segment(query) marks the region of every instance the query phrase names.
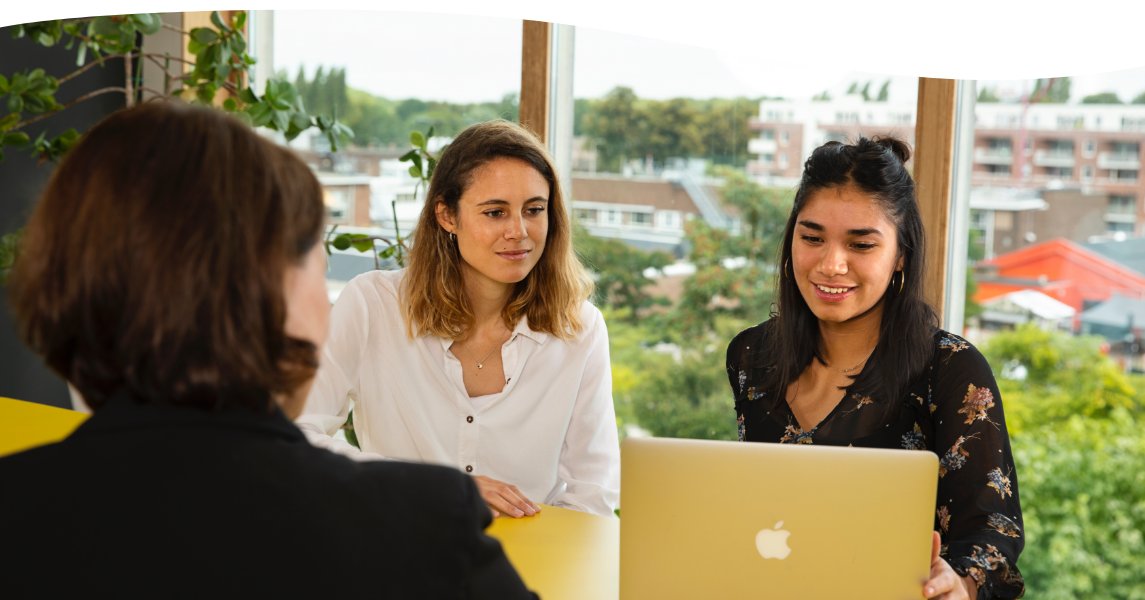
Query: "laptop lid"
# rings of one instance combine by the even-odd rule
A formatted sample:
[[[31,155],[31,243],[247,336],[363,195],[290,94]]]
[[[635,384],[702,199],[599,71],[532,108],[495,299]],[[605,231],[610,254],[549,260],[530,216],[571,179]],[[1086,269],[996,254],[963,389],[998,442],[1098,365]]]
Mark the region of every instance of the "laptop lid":
[[[918,599],[928,576],[938,471],[937,457],[931,452],[653,438],[627,438],[622,445],[621,524],[621,599],[778,598],[837,598]]]

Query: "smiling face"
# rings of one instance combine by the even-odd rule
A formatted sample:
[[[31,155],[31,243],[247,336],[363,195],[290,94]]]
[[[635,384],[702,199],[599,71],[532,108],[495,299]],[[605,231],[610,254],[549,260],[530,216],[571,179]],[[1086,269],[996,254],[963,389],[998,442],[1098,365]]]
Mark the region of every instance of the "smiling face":
[[[549,183],[536,169],[520,159],[501,157],[492,160],[473,171],[470,182],[458,201],[457,210],[451,213],[444,203],[436,204],[437,223],[447,231],[454,233],[461,259],[462,276],[468,286],[478,286],[506,292],[528,275],[536,265],[544,250],[548,232]]]
[[[812,193],[797,216],[791,250],[792,275],[805,302],[822,325],[841,324],[870,320],[877,326],[881,317],[882,299],[895,272],[902,267],[895,224],[888,218],[876,198],[852,185],[846,185],[822,189]]]

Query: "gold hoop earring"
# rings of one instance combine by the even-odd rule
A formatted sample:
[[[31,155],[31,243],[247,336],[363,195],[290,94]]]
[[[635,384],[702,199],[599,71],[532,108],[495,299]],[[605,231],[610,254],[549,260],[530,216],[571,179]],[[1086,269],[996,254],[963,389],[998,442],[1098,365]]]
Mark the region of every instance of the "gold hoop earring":
[[[782,276],[782,277],[786,278],[789,276],[788,273],[788,260],[785,260],[783,267]]]
[[[903,291],[905,284],[905,272],[903,271],[899,271],[900,278],[899,293],[901,294]]]
[[[450,231],[448,233],[450,240],[452,243],[456,244],[456,236],[454,232]]]

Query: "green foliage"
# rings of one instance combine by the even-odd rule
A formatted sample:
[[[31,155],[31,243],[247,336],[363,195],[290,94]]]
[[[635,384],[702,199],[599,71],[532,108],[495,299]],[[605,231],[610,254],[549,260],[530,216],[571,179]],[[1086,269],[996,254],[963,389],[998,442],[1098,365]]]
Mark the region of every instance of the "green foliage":
[[[220,90],[227,93],[221,108],[243,117],[254,125],[278,131],[290,140],[306,129],[317,128],[335,150],[352,136],[352,131],[332,116],[313,116],[306,111],[296,89],[289,82],[271,80],[262,96],[242,83],[255,61],[248,53],[244,33],[246,12],[236,12],[228,23],[217,11],[210,16],[211,26],[189,30],[187,50],[194,56],[188,71],[181,57],[143,51],[139,39],[166,28],[158,14],[129,14],[18,25],[12,28],[13,36],[47,48],[62,43],[78,52],[75,71],[57,77],[35,68],[0,76],[0,100],[7,113],[0,113],[0,159],[6,146],[29,150],[46,160],[53,160],[63,155],[80,137],[74,129],[50,135],[46,130],[33,140],[27,132],[28,127],[82,102],[107,93],[124,94],[128,107],[141,100],[145,92],[153,96],[180,97],[204,104],[213,104]],[[63,104],[56,100],[62,86],[87,70],[102,65],[112,59],[122,59],[127,85],[96,90]],[[146,61],[163,70],[162,90],[143,88],[137,64]]]
[[[1081,99],[1081,104],[1124,104],[1124,103],[1115,92],[1108,91],[1086,96]]]
[[[724,181],[723,196],[725,203],[738,210],[742,230],[738,235],[711,227],[701,220],[694,220],[685,224],[685,234],[691,249],[689,260],[696,268],[696,273],[685,282],[684,293],[676,310],[677,325],[687,336],[695,336],[711,330],[719,315],[729,315],[740,319],[759,320],[769,313],[774,296],[774,268],[779,244],[793,197],[791,190],[765,188],[749,180],[741,173],[723,170]],[[727,259],[733,259],[737,264],[724,264]]]
[[[1074,337],[1062,332],[1046,332],[1029,325],[997,335],[982,347],[997,375],[1003,366],[1020,364],[1027,369],[1024,382],[998,377],[1017,465],[1026,534],[1026,548],[1018,563],[1026,579],[1029,597],[1057,599],[1088,598],[1145,598],[1145,440],[1140,433],[1145,415],[1145,378],[1126,376],[1099,348],[1100,339]]]
[[[1133,98],[1130,103],[1133,104],[1145,104],[1145,90]]]
[[[639,99],[631,88],[616,87],[599,100],[577,100],[574,133],[588,137],[597,150],[597,166],[602,171],[617,172],[630,161],[650,159],[659,165],[671,158],[705,157],[714,163],[743,167],[748,157],[744,149],[752,134],[749,121],[758,112],[758,99],[741,98],[700,100],[684,98],[657,100]]]
[[[604,98],[592,103],[583,123],[584,131],[596,145],[598,156],[598,168],[607,171],[618,172],[622,164],[632,158],[640,158],[637,137],[641,126],[642,116],[637,106],[638,100],[634,91],[626,87],[617,87],[608,92]]]
[[[663,298],[654,298],[644,289],[654,282],[643,274],[647,268],[661,269],[673,262],[672,256],[664,252],[649,252],[636,249],[618,240],[601,238],[590,235],[578,223],[574,236],[576,250],[582,261],[596,276],[596,296],[594,300],[597,305],[615,309],[633,323],[637,322],[645,309],[655,305],[663,305],[668,302]]]
[[[997,103],[1001,101],[994,88],[984,86],[978,91],[977,102],[982,103]]]
[[[890,80],[886,80],[879,89],[876,101],[883,102],[888,101],[889,97],[889,90]]]
[[[0,285],[6,281],[8,274],[14,263],[18,252],[20,231],[5,234],[0,237]]]
[[[399,146],[405,144],[410,131],[424,131],[432,127],[442,136],[452,137],[471,124],[500,118],[516,122],[519,115],[518,97],[516,93],[507,93],[498,101],[474,103],[455,103],[415,99],[395,100],[348,87],[344,68],[319,66],[310,79],[301,66],[294,78],[294,84],[308,109],[324,114],[335,114],[354,131],[354,143],[360,146]],[[286,80],[286,74],[279,72],[279,78]]]
[[[1073,336],[1059,332],[1044,331],[1031,324],[1024,324],[1012,331],[995,335],[983,348],[983,352],[989,359],[994,373],[998,374],[1009,417],[1011,430],[1020,431],[1066,420],[1073,415],[1104,420],[1116,409],[1136,410],[1139,406],[1135,392],[1127,376],[1100,350],[1102,338]],[[1026,379],[1020,382],[1006,381],[1004,375],[1018,365],[1026,370]],[[1022,391],[1013,399],[1005,392]]]
[[[609,319],[613,372],[613,390],[619,420],[626,425],[634,420],[641,427],[658,436],[710,439],[736,439],[735,417],[724,367],[726,343],[696,344],[694,340],[676,346],[679,359],[672,352],[674,346],[666,346],[662,352],[653,348],[659,342],[666,342],[666,324],[655,317],[635,324]],[[739,322],[721,321],[719,328],[721,334],[742,328]]]
[[[1013,444],[1019,477],[1027,540],[1019,565],[1028,583],[1028,597],[1054,599],[1095,598],[1145,598],[1145,438],[1141,435],[1142,419],[1121,408],[1100,419],[1075,417],[1013,437]]]
[[[401,267],[405,267],[405,257],[408,252],[407,240],[403,236],[398,226],[396,211],[396,199],[390,203],[393,213],[394,235],[392,239],[384,236],[356,233],[338,233],[336,224],[327,233],[325,243],[327,254],[331,254],[331,248],[339,250],[353,249],[362,253],[372,253],[376,269],[380,269],[382,260],[392,259]],[[415,131],[409,134],[410,150],[398,160],[411,163],[409,174],[417,180],[415,187],[414,194],[428,185],[438,161],[438,157],[430,153],[427,146],[429,139],[433,137],[434,130],[431,126],[426,133]],[[382,246],[378,248],[379,241]]]
[[[1030,96],[1030,102],[1037,103],[1048,103],[1063,104],[1068,102],[1070,97],[1071,81],[1069,77],[1060,78],[1038,79],[1035,84],[1035,88]]]

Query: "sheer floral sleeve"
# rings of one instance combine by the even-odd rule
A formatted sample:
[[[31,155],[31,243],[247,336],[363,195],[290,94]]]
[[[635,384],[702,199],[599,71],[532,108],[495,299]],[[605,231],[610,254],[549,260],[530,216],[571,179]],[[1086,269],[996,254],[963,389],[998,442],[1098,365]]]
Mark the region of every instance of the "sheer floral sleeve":
[[[1015,563],[1025,541],[1016,474],[1001,401],[995,379],[986,360],[971,344],[956,336],[943,332],[940,336],[928,400],[935,451],[940,459],[939,482],[936,513],[936,528],[943,538],[942,555],[960,575],[970,575],[979,585],[979,598],[1016,598],[1024,592],[1024,583]]]

